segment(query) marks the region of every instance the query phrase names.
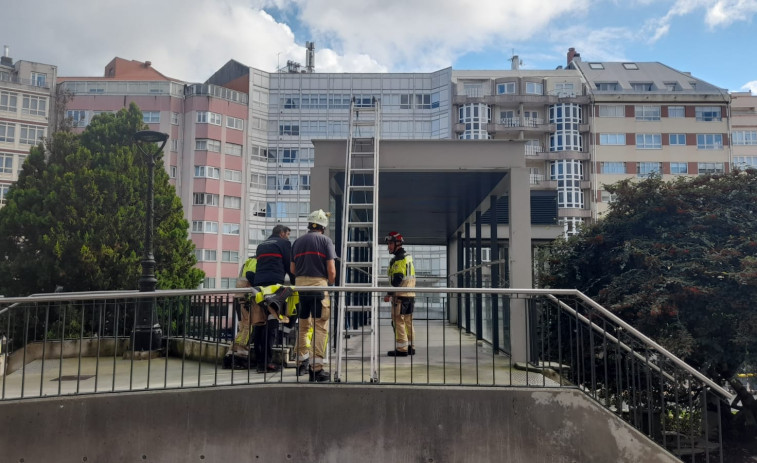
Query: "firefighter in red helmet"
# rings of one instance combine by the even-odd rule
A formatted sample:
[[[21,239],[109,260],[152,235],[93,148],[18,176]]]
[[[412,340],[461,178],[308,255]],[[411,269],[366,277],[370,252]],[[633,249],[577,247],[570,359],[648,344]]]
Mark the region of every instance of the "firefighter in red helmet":
[[[390,292],[384,297],[384,302],[391,302],[391,308],[392,322],[395,334],[395,349],[388,352],[388,356],[403,357],[415,354],[414,344],[415,334],[413,326],[413,315],[415,295],[410,288],[414,288],[416,284],[415,272],[412,257],[403,249],[404,239],[400,233],[394,231],[385,236],[388,252],[393,255],[388,268],[388,275],[390,283],[393,287],[404,288]]]

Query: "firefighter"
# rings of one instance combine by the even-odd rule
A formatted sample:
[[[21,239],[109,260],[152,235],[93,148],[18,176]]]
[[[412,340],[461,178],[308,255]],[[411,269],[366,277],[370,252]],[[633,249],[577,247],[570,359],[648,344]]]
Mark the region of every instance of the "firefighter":
[[[413,317],[415,293],[407,290],[388,292],[384,298],[384,302],[391,302],[391,311],[392,323],[395,334],[395,349],[388,352],[387,356],[398,357],[404,357],[415,354],[414,344],[415,334],[413,323]],[[413,288],[417,285],[412,257],[403,248],[404,238],[399,232],[390,232],[385,238],[388,252],[394,256],[389,263],[388,272],[389,281],[393,287],[408,288]]]
[[[309,373],[311,382],[330,382],[330,373],[322,369],[327,354],[328,332],[330,313],[330,303],[328,291],[302,292],[302,286],[325,286],[334,284],[336,276],[335,260],[336,256],[333,241],[323,233],[328,225],[328,215],[321,209],[311,212],[308,218],[308,232],[296,239],[293,246],[293,260],[290,271],[295,275],[300,297],[300,306],[298,313],[300,323],[297,346],[298,360],[298,376]],[[312,344],[308,334],[314,324]]]
[[[289,274],[290,282],[294,283],[294,275],[290,273],[291,253],[291,245],[289,241],[290,228],[280,224],[273,228],[271,236],[257,246],[256,253],[257,264],[254,276],[254,287],[263,288],[274,285],[281,285],[285,283],[285,275]],[[265,321],[253,328],[253,343],[258,373],[272,373],[280,370],[280,366],[273,362],[273,347],[280,324],[279,313],[269,308],[258,307],[254,310],[263,310]]]

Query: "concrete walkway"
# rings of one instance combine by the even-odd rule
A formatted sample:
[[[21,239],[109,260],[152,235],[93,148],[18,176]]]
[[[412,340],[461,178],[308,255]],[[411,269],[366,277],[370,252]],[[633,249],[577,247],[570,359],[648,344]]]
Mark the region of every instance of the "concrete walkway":
[[[294,368],[285,368],[280,373],[260,374],[253,370],[223,370],[221,362],[212,363],[176,358],[157,358],[149,360],[133,360],[110,356],[35,360],[4,378],[0,378],[0,398],[4,399],[175,388],[203,387],[239,384],[308,382],[308,376],[297,377]],[[512,366],[507,356],[494,353],[490,345],[461,332],[456,326],[437,321],[416,321],[416,355],[397,358],[385,355],[394,348],[393,331],[388,321],[381,320],[379,327],[379,384],[507,386],[535,386],[552,387],[560,385],[538,373],[518,370]],[[341,379],[344,383],[370,383],[368,336],[354,335],[347,341],[348,355]],[[328,368],[333,374],[336,370],[336,355],[332,352]]]

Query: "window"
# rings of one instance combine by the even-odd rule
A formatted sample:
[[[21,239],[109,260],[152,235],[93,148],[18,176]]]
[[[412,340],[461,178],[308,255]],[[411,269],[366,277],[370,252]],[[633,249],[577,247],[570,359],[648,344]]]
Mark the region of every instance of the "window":
[[[193,205],[213,206],[217,206],[219,202],[219,198],[218,194],[202,193],[193,193]]]
[[[218,234],[218,222],[210,221],[192,221],[192,233],[207,233]]]
[[[45,129],[42,127],[20,124],[20,130],[19,143],[33,145],[39,142],[44,136]]]
[[[0,153],[0,174],[12,174],[13,172],[12,166],[13,166],[13,154],[6,154]]]
[[[198,111],[197,114],[197,118],[196,123],[207,123],[220,126],[222,123],[222,117],[220,114],[207,111]]]
[[[505,83],[497,84],[497,94],[515,94],[516,92],[516,86],[515,82],[507,82]]]
[[[279,135],[283,135],[298,136],[299,134],[299,124],[292,124],[286,123],[288,124],[279,124]]]
[[[588,63],[588,64],[591,70],[603,70],[604,68],[603,64],[601,63],[596,62],[595,62]]]
[[[598,82],[595,84],[596,90],[601,91],[619,91],[620,87],[618,83],[616,82]]]
[[[84,127],[88,125],[86,111],[84,110],[67,110],[66,117],[70,119],[73,127]]]
[[[205,139],[196,139],[195,150],[205,150],[215,152],[220,152],[221,148],[221,142],[217,140]]]
[[[243,119],[237,118],[231,116],[227,116],[226,120],[227,122],[227,128],[229,128],[239,130],[243,130],[244,124],[244,123]]]
[[[18,158],[17,171],[17,175],[21,171],[24,164],[27,156],[25,155],[20,155],[19,153]]]
[[[0,205],[2,205],[6,204],[6,202],[10,187],[10,184],[8,184],[0,183]]]
[[[677,82],[666,82],[664,83],[666,91],[680,91],[681,89]]]
[[[697,148],[701,150],[722,150],[723,148],[722,134],[697,134]]]
[[[224,172],[224,180],[234,182],[241,182],[242,180],[242,172],[238,170],[225,169]]]
[[[17,94],[12,92],[4,91],[0,91],[0,111],[17,112]]]
[[[481,83],[463,83],[464,94],[469,97],[483,97],[483,88]]]
[[[757,145],[757,131],[733,131],[733,145]]]
[[[170,140],[170,151],[174,152],[178,152],[179,150],[179,140],[177,139],[174,139]]]
[[[174,125],[179,125],[180,123],[180,114],[176,112],[171,112],[171,124]]]
[[[625,117],[625,105],[599,105],[599,117],[610,117],[621,118]]]
[[[237,263],[239,262],[239,252],[237,251],[222,251],[222,262],[226,262]]]
[[[679,134],[681,133],[677,134],[669,134],[669,144],[672,146],[685,146],[686,144],[686,138],[685,134]]]
[[[624,162],[601,162],[600,165],[600,173],[605,174],[626,174],[626,169]]]
[[[208,289],[212,289],[216,287],[216,279],[211,277],[206,277],[203,282],[202,287]]]
[[[531,94],[542,95],[543,93],[543,84],[541,83],[530,82],[526,82],[526,94]]]
[[[158,111],[143,111],[143,122],[147,124],[156,124],[160,122],[160,112]]]
[[[580,105],[571,103],[553,105],[549,107],[549,120],[550,124],[555,124],[556,129],[555,132],[549,135],[550,145],[550,151],[583,151],[583,140],[580,131],[580,125],[582,117],[582,111]]]
[[[415,94],[415,105],[416,109],[431,109],[431,94]]]
[[[241,197],[231,196],[224,196],[224,200],[223,205],[224,208],[236,209],[240,209],[241,207]]]
[[[688,173],[688,163],[682,162],[671,162],[670,165],[670,173],[675,175],[686,174]]]
[[[226,143],[224,146],[224,153],[228,155],[237,156],[241,156],[242,154],[242,145],[235,144],[231,143]]]
[[[215,262],[217,259],[217,251],[209,249],[195,249],[195,255],[197,262]]]
[[[266,189],[266,175],[254,172],[251,172],[249,176],[249,184],[250,188],[255,188]]]
[[[507,127],[516,127],[520,126],[520,119],[515,116],[515,110],[504,110],[500,112],[500,119],[499,123]]]
[[[642,82],[640,83],[631,83],[631,85],[632,91],[637,92],[649,92],[653,90],[653,84],[650,82]]]
[[[223,234],[228,235],[239,235],[240,233],[240,224],[236,223],[224,223],[223,226]]]
[[[629,63],[624,63],[622,64],[625,69],[628,70],[637,70],[639,69],[637,64],[635,63],[627,62]]]
[[[220,179],[220,170],[218,167],[206,166],[195,166],[195,172],[194,176],[197,178],[203,178]]]
[[[638,162],[637,165],[637,177],[646,177],[656,173],[658,174],[661,172],[660,163],[654,162]]]
[[[735,156],[733,162],[735,167],[742,169],[753,168],[757,169],[757,156]]]
[[[607,133],[599,135],[599,145],[625,145],[626,137],[625,133]]]
[[[169,169],[169,177],[175,179],[177,176],[177,166],[172,165]]]
[[[555,84],[555,94],[559,97],[571,97],[575,96],[574,88],[574,84],[570,82],[559,82]]]
[[[683,106],[669,106],[668,109],[668,117],[671,118],[684,118],[685,116],[685,110]]]
[[[611,194],[607,191],[603,190],[601,192],[601,202],[607,203],[611,203],[615,201],[617,199],[617,195],[615,194]]]
[[[41,116],[45,116],[47,112],[47,98],[43,97],[27,95],[23,95],[22,110],[22,114],[34,115]]]
[[[31,72],[31,85],[39,87],[47,87],[47,74],[34,72]]]
[[[661,134],[636,134],[636,149],[661,149]]]
[[[709,122],[714,121],[721,121],[721,108],[713,106],[704,106],[700,107],[695,107],[695,113],[697,121],[705,121]]]
[[[400,109],[412,109],[411,100],[412,95],[408,95],[404,94],[400,96]]]
[[[698,172],[700,175],[707,174],[715,174],[724,173],[724,163],[698,163]]]
[[[660,116],[661,110],[660,106],[640,105],[636,105],[635,108],[636,121],[660,121]]]
[[[13,143],[15,140],[15,124],[11,123],[0,122],[0,142]]]

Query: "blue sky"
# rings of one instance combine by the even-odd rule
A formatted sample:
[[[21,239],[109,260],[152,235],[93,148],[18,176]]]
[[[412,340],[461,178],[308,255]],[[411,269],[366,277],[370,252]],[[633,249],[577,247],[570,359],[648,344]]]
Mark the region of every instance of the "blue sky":
[[[2,16],[15,19],[5,23],[0,33],[0,42],[11,47],[11,57],[57,65],[62,76],[99,76],[112,57],[152,62],[154,67],[168,76],[189,81],[204,81],[230,58],[270,72],[289,59],[304,63],[304,41],[316,41],[316,72],[426,72],[450,66],[456,69],[508,69],[511,54],[519,55],[525,69],[552,69],[565,63],[568,47],[575,47],[585,61],[658,61],[731,91],[751,90],[757,95],[757,0],[463,0],[132,0],[128,2],[117,0],[38,0],[31,2],[8,0]],[[35,24],[34,33],[29,34],[29,24]]]

